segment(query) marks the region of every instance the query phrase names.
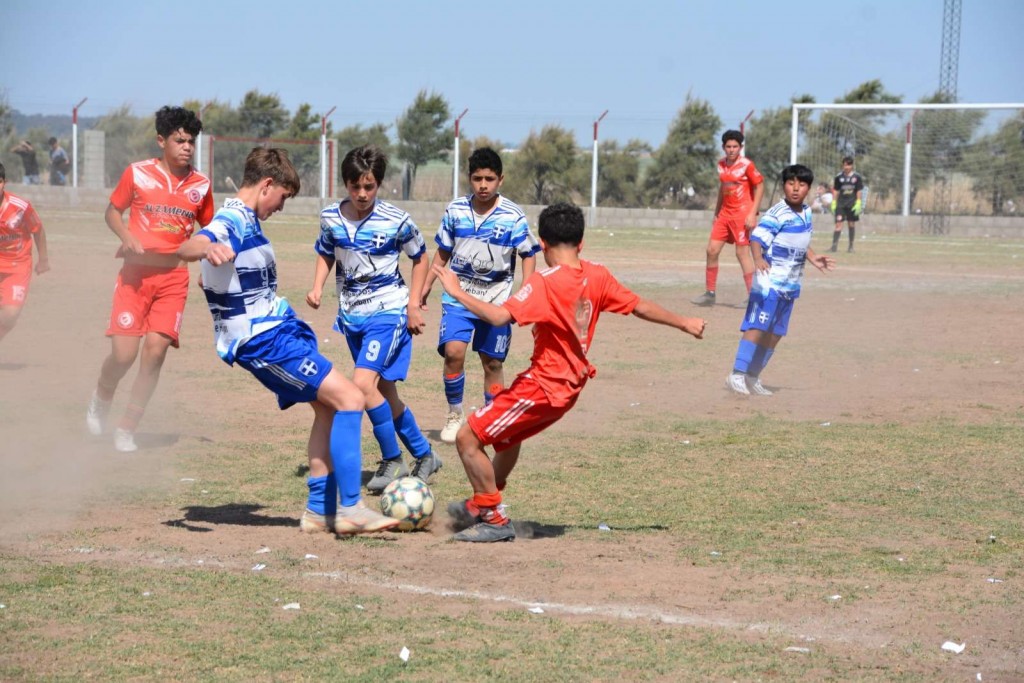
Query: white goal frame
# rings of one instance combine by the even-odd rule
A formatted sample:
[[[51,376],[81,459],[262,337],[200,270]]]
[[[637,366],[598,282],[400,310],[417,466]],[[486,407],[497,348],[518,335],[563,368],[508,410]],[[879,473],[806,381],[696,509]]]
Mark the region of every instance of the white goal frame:
[[[1024,103],[927,103],[905,104],[820,103],[792,103],[791,141],[790,164],[797,164],[799,131],[799,113],[803,110],[873,110],[877,111],[892,110],[1004,110],[1013,109],[1024,110]],[[904,159],[903,180],[902,216],[908,216],[910,209],[910,188],[912,149],[912,122],[907,125]]]

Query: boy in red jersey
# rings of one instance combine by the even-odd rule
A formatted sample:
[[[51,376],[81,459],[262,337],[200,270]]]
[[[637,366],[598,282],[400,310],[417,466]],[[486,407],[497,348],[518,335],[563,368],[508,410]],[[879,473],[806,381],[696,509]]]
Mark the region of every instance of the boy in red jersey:
[[[719,161],[717,167],[721,183],[715,211],[713,227],[706,249],[706,292],[692,302],[700,306],[714,306],[720,254],[726,242],[735,244],[736,255],[742,269],[747,292],[751,289],[754,267],[749,245],[749,233],[757,224],[758,209],[763,193],[763,177],[750,160],[740,155],[745,137],[740,131],[728,130],[722,136],[723,150],[726,156]]]
[[[42,224],[35,210],[28,201],[5,191],[6,181],[6,169],[0,162],[0,340],[14,327],[24,304],[32,274],[32,242],[35,241],[38,258],[35,268],[37,274],[45,273],[50,269],[46,239]]]
[[[580,259],[584,229],[583,211],[570,203],[551,204],[540,214],[538,232],[548,268],[534,272],[519,291],[499,307],[476,298],[462,290],[455,272],[435,264],[432,270],[447,292],[480,318],[496,326],[515,322],[522,326],[533,324],[534,348],[530,368],[519,375],[509,387],[496,394],[492,403],[474,412],[456,435],[456,446],[474,492],[472,498],[449,505],[449,513],[455,525],[462,528],[453,540],[472,542],[514,541],[515,531],[504,511],[501,492],[519,457],[521,442],[559,420],[574,406],[587,380],[597,374],[587,357],[601,311],[635,315],[641,319],[674,327],[701,340],[706,323],[704,319],[683,317],[637,295],[619,283],[604,266]],[[483,449],[489,444],[495,448],[493,463]]]
[[[191,168],[196,138],[203,126],[194,112],[181,107],[164,107],[155,114],[157,142],[164,155],[129,165],[112,194],[105,215],[107,225],[122,242],[116,256],[125,259],[117,281],[107,335],[111,340],[111,352],[102,364],[101,373],[87,410],[87,427],[93,435],[103,434],[105,419],[118,384],[141,354],[139,368],[124,415],[114,433],[114,447],[126,453],[137,449],[133,434],[155,389],[169,346],[178,346],[180,327],[189,285],[188,266],[175,252],[191,236],[195,221],[205,227],[213,217],[213,198],[209,178]],[[122,214],[131,209],[127,226]]]

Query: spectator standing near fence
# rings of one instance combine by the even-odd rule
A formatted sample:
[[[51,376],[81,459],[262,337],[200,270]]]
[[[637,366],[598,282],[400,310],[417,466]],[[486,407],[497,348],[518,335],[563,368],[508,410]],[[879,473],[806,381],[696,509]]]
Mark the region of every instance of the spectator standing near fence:
[[[23,140],[16,145],[10,150],[21,158],[24,169],[24,184],[40,184],[39,166],[35,148],[28,140]]]
[[[50,150],[49,154],[50,160],[50,185],[62,186],[66,184],[66,178],[71,166],[70,160],[66,152],[55,136],[49,139]]]
[[[195,112],[179,107],[163,107],[155,114],[156,140],[163,156],[134,163],[125,170],[112,194],[104,217],[109,228],[122,241],[116,256],[125,259],[115,287],[112,309],[106,335],[111,339],[111,351],[104,362],[86,414],[87,427],[93,435],[103,434],[106,416],[119,383],[139,357],[139,367],[124,414],[114,432],[114,448],[126,452],[137,450],[134,434],[157,384],[169,346],[179,346],[179,334],[190,281],[187,265],[177,254],[177,248],[191,237],[195,222],[205,227],[214,215],[210,178],[192,169],[196,137],[203,127]],[[126,225],[122,213],[130,209],[129,219]]]

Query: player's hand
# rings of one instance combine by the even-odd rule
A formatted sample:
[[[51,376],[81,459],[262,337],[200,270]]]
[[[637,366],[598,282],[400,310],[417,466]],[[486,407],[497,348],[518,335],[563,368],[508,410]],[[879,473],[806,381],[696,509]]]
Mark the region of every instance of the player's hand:
[[[431,271],[435,274],[436,279],[440,281],[445,291],[451,295],[455,296],[456,292],[461,291],[458,278],[455,272],[438,264],[434,264]]]
[[[427,301],[431,292],[432,285],[426,285],[421,293],[420,300],[418,305],[419,309],[424,311],[428,310],[428,305]]]
[[[835,214],[837,209],[837,199],[833,199],[830,205],[830,210],[832,214]]]
[[[809,261],[822,272],[833,270],[836,264],[835,258],[822,254],[815,254],[815,256]]]
[[[48,258],[40,258],[37,262],[35,266],[35,274],[42,274],[50,270],[50,266]]]
[[[306,301],[307,305],[314,309],[319,309],[322,298],[322,290],[312,289],[306,294]]]
[[[748,231],[748,233],[752,230],[757,226],[757,213],[758,212],[754,211],[747,215],[745,219],[744,224]]]
[[[124,252],[141,255],[145,253],[145,250],[138,238],[129,233],[122,240],[122,247]]]
[[[418,307],[410,305],[408,309],[408,317],[407,328],[412,335],[418,335],[424,332],[426,326],[423,317],[419,311]]]
[[[706,320],[701,318],[685,318],[683,331],[691,335],[697,339],[703,339],[703,335],[706,325]]]
[[[754,259],[754,263],[756,271],[767,275],[770,270],[770,264],[762,257]]]
[[[230,247],[225,244],[211,242],[208,246],[203,257],[213,266],[219,266],[232,261],[235,257],[235,253]]]
[[[861,214],[863,208],[861,199],[859,199],[854,202],[852,209],[854,216],[859,217]]]

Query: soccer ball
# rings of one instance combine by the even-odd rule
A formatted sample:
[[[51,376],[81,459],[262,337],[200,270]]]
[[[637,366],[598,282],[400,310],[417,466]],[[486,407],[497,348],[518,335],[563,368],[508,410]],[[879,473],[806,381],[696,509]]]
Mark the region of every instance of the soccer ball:
[[[400,520],[397,530],[406,531],[425,529],[431,522],[435,504],[433,495],[427,484],[419,478],[408,476],[393,480],[382,492],[380,498],[381,511],[387,516]]]

